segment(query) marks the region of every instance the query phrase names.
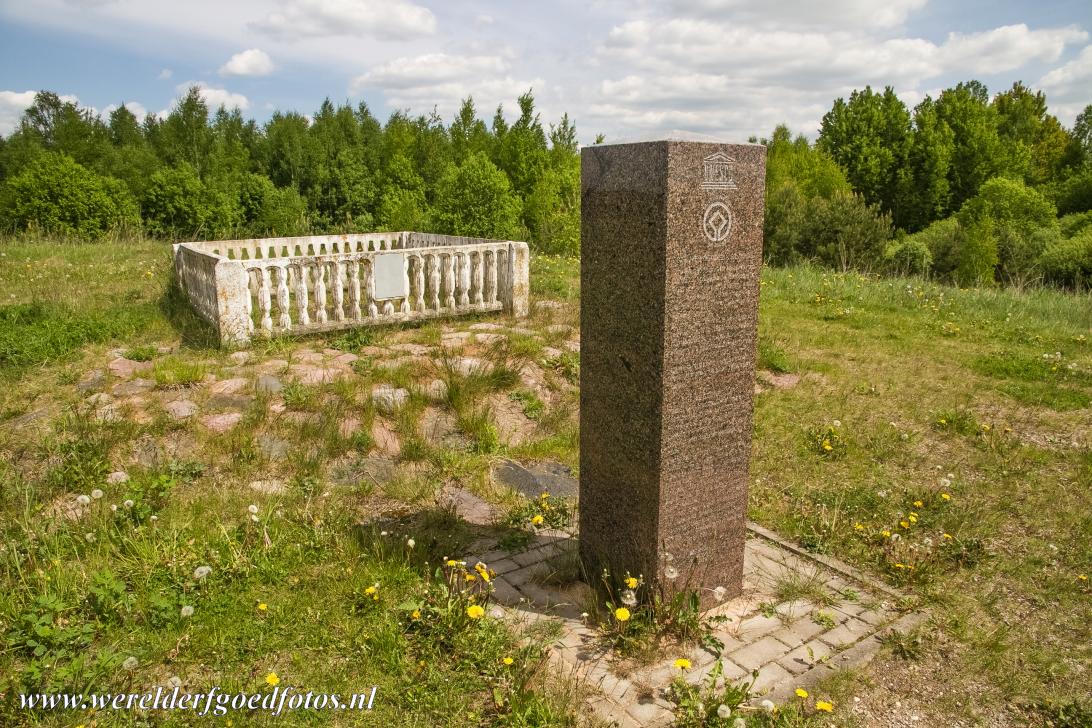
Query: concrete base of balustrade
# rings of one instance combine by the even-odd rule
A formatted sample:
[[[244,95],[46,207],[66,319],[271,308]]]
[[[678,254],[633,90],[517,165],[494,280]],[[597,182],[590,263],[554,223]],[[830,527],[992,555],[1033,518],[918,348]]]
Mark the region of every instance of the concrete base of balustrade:
[[[180,243],[173,246],[177,281],[196,311],[217,329],[222,345],[244,345],[254,337],[315,333],[349,328],[501,311],[519,318],[527,315],[529,304],[529,251],[526,243],[409,232],[394,232]]]

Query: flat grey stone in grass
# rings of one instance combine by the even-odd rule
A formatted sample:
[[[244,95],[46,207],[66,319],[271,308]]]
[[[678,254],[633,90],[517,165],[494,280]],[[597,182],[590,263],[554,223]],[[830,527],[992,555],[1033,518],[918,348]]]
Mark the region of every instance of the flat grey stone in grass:
[[[84,378],[75,385],[78,391],[90,391],[102,388],[105,384],[106,380],[105,373],[100,369],[96,369],[86,374]]]
[[[152,390],[154,386],[154,382],[141,378],[137,378],[132,380],[120,383],[112,388],[112,392],[118,396],[131,396],[145,393]]]
[[[783,602],[776,605],[775,610],[781,617],[789,620],[796,619],[811,614],[815,607],[812,602],[805,600],[795,600],[790,602]]]
[[[505,329],[505,326],[499,324],[487,322],[478,322],[470,325],[468,328],[473,331],[500,331]]]
[[[264,374],[258,377],[256,387],[256,391],[274,394],[281,392],[284,386],[278,378],[269,374]]]
[[[400,454],[401,450],[401,442],[396,432],[385,422],[378,418],[374,418],[372,425],[371,434],[377,450],[391,456],[396,456]]]
[[[461,357],[452,360],[451,364],[453,371],[463,376],[486,374],[493,369],[490,363],[477,358],[469,357]]]
[[[503,459],[493,469],[493,478],[530,499],[538,498],[542,492],[546,492],[555,497],[575,498],[579,491],[579,482],[571,475],[571,469],[561,463],[546,461],[524,465],[511,459]]]
[[[201,418],[201,423],[208,429],[217,433],[224,433],[231,429],[242,420],[243,414],[236,412],[211,415],[207,415]]]
[[[260,452],[268,459],[273,460],[278,460],[284,458],[287,454],[291,443],[287,441],[268,434],[262,434],[255,439]]]
[[[629,704],[626,711],[642,726],[646,728],[671,725],[674,719],[673,713],[649,700],[643,701],[639,700]]]
[[[335,363],[348,366],[359,359],[358,355],[348,352],[335,355],[333,359]]]
[[[570,352],[574,353],[579,354],[581,350],[580,341],[567,341],[563,343],[563,347]]]
[[[555,359],[561,356],[564,352],[559,349],[551,347],[543,347],[543,355],[545,359]]]
[[[474,337],[476,342],[488,345],[507,340],[507,336],[503,334],[493,333],[475,333]]]
[[[376,407],[382,412],[391,413],[402,407],[408,399],[409,395],[408,390],[401,388],[396,388],[388,384],[378,384],[373,387],[372,392],[372,400]]]
[[[89,405],[97,407],[112,403],[114,400],[114,396],[104,392],[97,392],[87,397],[85,401]]]
[[[250,387],[250,380],[239,377],[233,377],[230,379],[224,379],[209,385],[209,394],[223,394],[228,395],[237,394]]]
[[[153,367],[153,362],[139,362],[127,359],[123,357],[118,357],[109,362],[107,367],[112,374],[118,377],[127,379],[132,377],[136,373],[150,371]]]
[[[110,473],[107,477],[107,483],[113,485],[124,483],[129,481],[130,477],[127,472],[118,470]]]
[[[249,482],[249,488],[258,493],[265,495],[276,495],[283,494],[287,490],[283,481],[273,479],[269,480],[260,480]]]
[[[434,350],[432,346],[412,343],[391,344],[390,349],[401,352],[407,353],[413,356],[428,356],[432,354]]]
[[[191,417],[197,413],[198,409],[197,405],[192,401],[185,399],[179,399],[166,403],[164,407],[169,416],[175,419],[185,419]]]
[[[405,356],[392,359],[379,361],[374,364],[374,368],[386,370],[393,370],[408,366],[412,366],[420,360],[410,356]]]
[[[556,311],[564,308],[564,304],[558,301],[548,300],[542,300],[534,302],[534,307],[536,310],[549,311]]]
[[[448,391],[447,383],[441,379],[432,379],[423,389],[423,393],[431,400],[435,402],[442,402],[447,399]]]
[[[557,335],[563,335],[569,333],[572,329],[572,327],[566,324],[553,324],[546,327],[545,330],[549,333]]]
[[[254,401],[254,397],[247,395],[239,395],[222,394],[218,395],[214,395],[207,399],[205,403],[207,408],[211,410],[245,410],[249,408]]]
[[[523,595],[512,585],[501,579],[495,579],[493,583],[493,599],[499,603],[510,606],[518,604],[524,599]]]
[[[249,362],[251,358],[251,354],[246,351],[237,351],[229,355],[229,359],[236,365],[244,365]]]
[[[348,417],[340,420],[338,427],[339,436],[344,439],[348,439],[361,429],[361,422],[359,418],[353,417]]]
[[[422,413],[418,428],[422,437],[431,444],[457,450],[465,450],[470,443],[470,439],[460,429],[457,418],[452,412],[436,407],[428,406]]]
[[[521,404],[513,400],[504,393],[496,393],[486,397],[486,403],[492,415],[501,442],[510,446],[518,445],[528,442],[533,438],[538,426],[536,422],[528,418],[524,412]]]
[[[456,514],[466,522],[477,525],[489,525],[496,520],[496,511],[493,506],[474,494],[462,488],[454,486],[445,486],[441,491],[438,501],[442,505],[448,505],[453,508]]]
[[[441,346],[447,348],[456,348],[461,346],[468,341],[471,335],[471,332],[454,332],[452,333],[447,333],[442,335],[441,340]]]

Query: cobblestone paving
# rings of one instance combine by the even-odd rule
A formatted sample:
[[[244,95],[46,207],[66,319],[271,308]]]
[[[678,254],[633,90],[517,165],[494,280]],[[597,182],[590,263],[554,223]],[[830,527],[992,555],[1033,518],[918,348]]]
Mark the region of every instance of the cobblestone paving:
[[[901,593],[835,560],[808,554],[749,522],[745,556],[744,593],[709,612],[727,618],[714,634],[724,645],[721,659],[724,679],[735,681],[758,673],[753,690],[758,700],[789,701],[797,687],[809,688],[833,671],[865,665],[878,651],[883,633],[892,628],[906,631],[924,619],[924,614],[899,612]],[[591,595],[587,587],[562,589],[544,584],[544,576],[564,557],[575,553],[576,538],[559,530],[539,533],[526,551],[514,554],[496,549],[468,557],[470,564],[481,559],[497,572],[495,596],[514,623],[553,619],[561,623],[561,635],[552,648],[551,660],[558,670],[581,677],[598,690],[589,703],[602,718],[624,728],[671,725],[674,707],[667,699],[667,687],[679,671],[672,666],[676,657],[685,656],[693,663],[685,678],[694,684],[707,678],[718,657],[697,647],[685,655],[671,654],[660,662],[618,675],[606,651],[598,644],[595,630],[580,618]],[[806,600],[778,601],[778,584],[803,578],[821,583],[834,602],[819,606]]]

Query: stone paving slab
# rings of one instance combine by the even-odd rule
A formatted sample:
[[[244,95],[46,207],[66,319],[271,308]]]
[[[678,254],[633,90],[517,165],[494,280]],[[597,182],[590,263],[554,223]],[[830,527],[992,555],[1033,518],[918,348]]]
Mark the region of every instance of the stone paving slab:
[[[527,623],[545,618],[561,623],[560,635],[551,650],[550,663],[577,676],[598,691],[588,703],[601,719],[618,726],[667,726],[673,722],[672,705],[667,699],[670,681],[680,673],[672,664],[677,657],[686,656],[693,665],[684,678],[693,685],[705,679],[720,659],[724,681],[750,680],[755,671],[754,699],[790,702],[797,687],[809,689],[836,670],[860,667],[879,651],[882,635],[894,628],[904,632],[921,623],[926,615],[898,611],[905,594],[834,559],[814,556],[749,522],[746,545],[743,595],[713,608],[708,614],[725,618],[714,634],[725,646],[719,657],[697,646],[635,670],[619,671],[607,651],[598,644],[596,630],[582,621],[590,589],[562,588],[542,583],[550,559],[578,547],[575,536],[558,532],[538,536],[527,550],[513,554],[484,546],[480,557],[467,556],[467,562],[485,561],[497,572],[495,599],[505,606],[506,619]],[[817,605],[812,599],[778,600],[778,587],[786,578],[802,576],[823,586],[827,598]]]

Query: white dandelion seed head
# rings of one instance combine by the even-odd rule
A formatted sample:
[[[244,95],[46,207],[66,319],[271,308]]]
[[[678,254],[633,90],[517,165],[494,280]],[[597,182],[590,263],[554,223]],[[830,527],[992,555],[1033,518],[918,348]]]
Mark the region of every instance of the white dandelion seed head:
[[[112,512],[117,512],[118,508],[116,504],[111,504],[110,508]]]
[[[154,515],[151,515],[149,520],[154,523],[158,521],[158,516],[153,514]]]
[[[257,514],[259,510],[257,505],[253,504],[249,504],[251,505],[248,505],[247,509],[250,514]]]
[[[730,706],[723,703],[717,707],[717,716],[722,719],[726,719],[730,717],[732,712]]]
[[[382,536],[384,537],[388,535],[388,532],[384,530],[385,531],[381,531],[380,536]]]
[[[190,605],[183,605],[180,611],[181,617],[186,618],[191,617],[194,613],[194,607]]]
[[[104,496],[104,492],[100,489],[97,488],[92,490],[90,494],[91,498],[96,500],[100,499]]]
[[[415,540],[411,538],[406,541],[406,543],[407,547],[411,549],[415,548]]]
[[[664,570],[664,575],[668,580],[672,580],[676,579],[679,575],[678,569],[673,566],[668,565]]]
[[[252,522],[257,523],[260,521],[259,516],[255,514],[251,514],[249,517]]]
[[[952,481],[949,478],[945,477],[947,478],[942,478],[940,481],[940,485],[943,487],[948,487],[950,486]]]
[[[178,688],[182,686],[182,681],[180,677],[176,676],[171,676],[168,681],[168,685],[173,688]]]
[[[834,427],[840,427],[842,423],[841,422],[840,420],[836,419],[832,423]]]
[[[87,532],[85,535],[85,540],[90,543],[93,543],[96,539],[96,538],[95,534],[91,532]]]
[[[87,495],[81,494],[76,499],[78,504],[85,506],[90,504],[91,498]]]
[[[733,728],[747,728],[746,720],[741,717],[737,717],[733,722]]]
[[[130,509],[134,507],[135,503],[132,499],[126,499],[123,504],[126,509]]]
[[[891,541],[897,541],[901,538],[899,534],[895,533],[894,533],[890,536]]]
[[[722,586],[717,586],[713,591],[713,595],[716,601],[721,602],[726,598],[727,594],[727,589]]]
[[[202,580],[206,578],[211,572],[211,567],[207,565],[203,565],[196,568],[193,574],[195,579]]]
[[[637,599],[634,591],[630,589],[627,589],[622,592],[621,601],[624,605],[631,607],[637,605]]]
[[[768,699],[764,699],[760,705],[765,711],[769,713],[773,713],[776,707],[774,703]]]
[[[128,656],[122,664],[122,667],[127,670],[135,670],[138,665],[138,659],[134,656]]]
[[[923,539],[923,545],[926,547],[930,547],[933,545],[933,541],[931,538],[927,537]]]

